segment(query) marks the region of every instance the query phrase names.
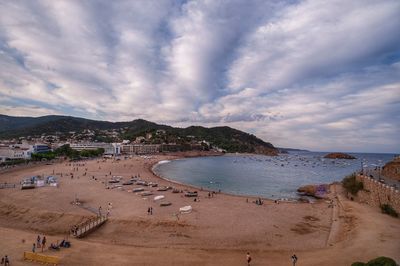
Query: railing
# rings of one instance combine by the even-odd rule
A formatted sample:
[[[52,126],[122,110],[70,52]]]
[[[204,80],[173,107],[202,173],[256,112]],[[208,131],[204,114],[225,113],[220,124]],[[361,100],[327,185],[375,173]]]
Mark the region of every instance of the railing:
[[[16,184],[4,183],[0,183],[0,189],[13,188],[17,187],[16,186]]]
[[[84,237],[84,236],[93,231],[99,227],[103,224],[108,220],[107,216],[99,216],[95,218],[85,222],[71,229],[71,231],[72,235],[78,238]]]

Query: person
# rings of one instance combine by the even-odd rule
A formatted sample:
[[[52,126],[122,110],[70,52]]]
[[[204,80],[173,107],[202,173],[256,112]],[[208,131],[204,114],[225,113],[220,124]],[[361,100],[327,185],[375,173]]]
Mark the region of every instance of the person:
[[[149,206],[147,213],[148,211],[148,215],[150,215],[151,210]]]
[[[294,253],[291,257],[291,258],[293,265],[294,266],[296,265],[294,264],[296,264],[298,259],[296,255]]]
[[[150,207],[150,215],[153,215],[153,209],[154,208]]]
[[[99,212],[99,216],[101,216],[102,207],[100,205],[98,210]]]
[[[246,257],[247,262],[248,266],[250,266],[250,263],[252,259],[249,252],[247,252]]]
[[[5,266],[9,266],[10,264],[9,259],[7,255],[5,255],[4,260],[4,264]]]
[[[44,236],[43,236],[42,241],[41,245],[42,243],[41,249],[42,247],[42,253],[44,248],[45,248],[46,242],[46,237]]]
[[[35,243],[33,243],[32,250],[33,253],[35,253],[36,247]]]
[[[40,248],[41,240],[40,235],[37,236],[37,240],[36,244],[37,248]]]

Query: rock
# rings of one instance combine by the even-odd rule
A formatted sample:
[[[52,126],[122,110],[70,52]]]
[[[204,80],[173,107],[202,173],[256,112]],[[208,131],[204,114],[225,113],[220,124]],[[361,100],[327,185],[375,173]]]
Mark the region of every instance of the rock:
[[[385,164],[382,169],[382,175],[389,178],[400,181],[400,157],[396,157],[395,159]]]
[[[345,153],[330,153],[326,155],[325,154],[324,158],[333,159],[355,159],[357,158],[353,156]]]
[[[323,184],[321,185],[308,185],[300,187],[297,191],[301,194],[306,196],[310,196],[319,199],[327,198],[327,194],[329,193],[329,185]]]

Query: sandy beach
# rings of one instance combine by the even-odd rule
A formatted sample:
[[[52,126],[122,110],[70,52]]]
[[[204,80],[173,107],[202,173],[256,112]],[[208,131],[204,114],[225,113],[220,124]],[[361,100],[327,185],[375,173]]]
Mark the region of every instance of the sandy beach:
[[[65,162],[41,165],[0,173],[0,182],[19,184],[24,177],[36,175],[56,175],[60,186],[21,190],[19,185],[14,188],[0,189],[0,256],[9,255],[12,265],[31,265],[22,259],[23,251],[30,251],[38,234],[47,236],[49,243],[61,240],[68,235],[72,226],[95,216],[100,205],[105,212],[109,203],[113,203],[109,220],[99,229],[82,239],[69,238],[72,244],[71,248],[54,251],[44,250],[45,254],[60,256],[62,265],[245,265],[246,252],[250,252],[253,258],[253,265],[291,265],[290,256],[295,252],[299,260],[297,265],[349,265],[355,261],[367,261],[378,256],[389,256],[400,262],[400,220],[380,213],[377,209],[348,200],[342,194],[340,185],[332,185],[330,197],[334,200],[334,207],[329,207],[329,201],[321,200],[314,203],[282,202],[278,204],[267,199],[262,206],[252,203],[256,199],[218,193],[209,198],[209,192],[197,189],[199,196],[197,201],[171,191],[156,191],[157,187],[145,187],[154,194],[144,197],[131,191],[139,185],[128,185],[113,189],[107,188],[111,176],[121,176],[123,181],[128,181],[131,177],[139,175],[142,180],[157,183],[158,187],[171,186],[183,192],[197,190],[192,187],[163,180],[152,173],[151,168],[158,161],[175,159],[185,156],[196,156],[201,154],[170,154],[147,157],[136,157],[119,160],[91,160],[83,162]],[[163,207],[152,198],[162,194],[172,205]],[[191,213],[178,215],[179,208],[189,205],[194,209]],[[77,197],[87,209],[72,204]],[[148,214],[148,207],[153,207],[153,215]]]

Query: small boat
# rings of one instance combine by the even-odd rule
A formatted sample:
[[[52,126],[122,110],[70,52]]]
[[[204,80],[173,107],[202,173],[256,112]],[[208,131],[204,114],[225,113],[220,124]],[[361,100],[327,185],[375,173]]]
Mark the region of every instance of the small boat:
[[[139,194],[142,196],[149,196],[154,194],[150,191],[144,191]]]
[[[154,201],[160,200],[165,198],[165,196],[163,195],[159,195],[154,197]]]
[[[109,180],[108,183],[118,183],[121,181],[117,180],[113,179],[114,180]]]
[[[180,213],[190,213],[192,211],[192,207],[190,206],[186,206],[182,207],[179,209]]]
[[[185,193],[185,197],[197,197],[198,195],[197,191],[193,191],[195,192],[187,192]]]
[[[170,188],[166,187],[161,187],[157,188],[157,191],[166,191]]]
[[[131,181],[125,181],[127,182],[123,182],[122,185],[133,185],[133,182]]]
[[[145,181],[139,180],[135,183],[138,185],[148,186],[148,183]]]
[[[26,189],[34,189],[36,187],[34,183],[29,181],[25,181],[22,183],[21,190]]]
[[[170,202],[164,201],[166,202],[161,202],[160,205],[162,207],[169,206],[173,204]]]
[[[150,182],[148,185],[151,187],[158,187],[158,184],[156,183]]]
[[[180,193],[180,190],[178,189],[174,189],[173,188],[172,193]]]
[[[139,187],[141,188],[136,188],[132,189],[132,192],[139,192],[144,191],[144,188],[143,188]]]

